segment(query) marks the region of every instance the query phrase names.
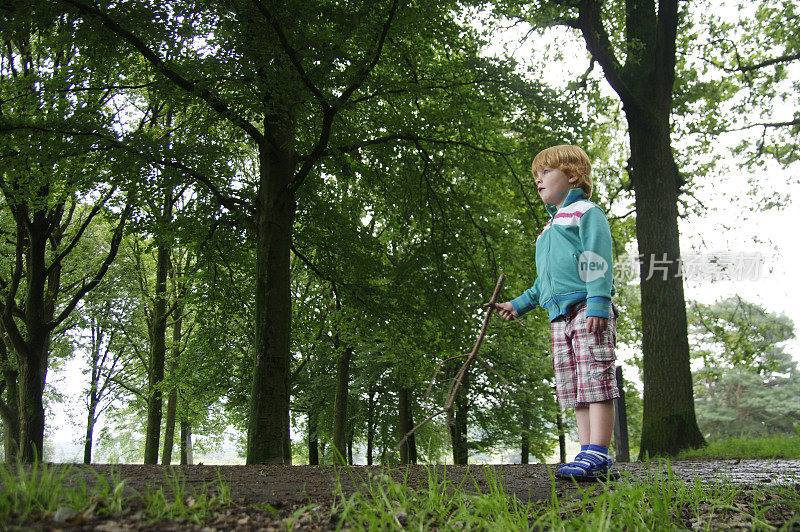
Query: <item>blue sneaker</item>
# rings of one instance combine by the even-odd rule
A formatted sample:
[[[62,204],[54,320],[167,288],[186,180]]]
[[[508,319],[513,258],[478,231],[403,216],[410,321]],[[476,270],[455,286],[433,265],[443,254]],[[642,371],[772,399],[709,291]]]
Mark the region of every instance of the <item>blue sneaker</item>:
[[[555,474],[557,478],[566,480],[582,482],[589,482],[609,480],[619,480],[620,474],[613,466],[614,461],[612,459],[603,457],[594,453],[581,452],[576,456],[575,460],[559,468]]]

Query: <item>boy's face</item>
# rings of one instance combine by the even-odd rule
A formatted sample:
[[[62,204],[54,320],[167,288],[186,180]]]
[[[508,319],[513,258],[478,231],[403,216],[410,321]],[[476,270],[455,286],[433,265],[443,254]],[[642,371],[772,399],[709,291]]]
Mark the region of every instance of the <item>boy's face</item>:
[[[577,177],[568,177],[564,172],[557,168],[545,167],[538,170],[535,180],[538,192],[543,201],[547,204],[561,207],[569,192],[577,181]]]

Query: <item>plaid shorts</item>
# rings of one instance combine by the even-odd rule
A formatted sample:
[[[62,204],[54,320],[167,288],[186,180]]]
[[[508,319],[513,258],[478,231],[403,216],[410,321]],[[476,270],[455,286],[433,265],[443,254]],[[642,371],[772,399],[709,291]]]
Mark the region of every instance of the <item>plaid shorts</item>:
[[[619,397],[615,371],[616,317],[619,313],[613,304],[607,328],[603,333],[590,333],[587,329],[586,302],[576,305],[565,314],[551,322],[553,357],[558,400],[562,408],[584,407],[591,403],[602,402]]]

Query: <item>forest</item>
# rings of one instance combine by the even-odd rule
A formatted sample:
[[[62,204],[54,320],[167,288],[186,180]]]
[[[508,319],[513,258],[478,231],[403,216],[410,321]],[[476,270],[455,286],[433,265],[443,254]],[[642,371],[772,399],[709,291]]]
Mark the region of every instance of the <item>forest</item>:
[[[634,355],[625,363],[631,446],[644,456],[671,455],[723,436],[796,433],[800,418],[798,362],[785,347],[795,334],[792,320],[759,302],[729,296],[707,305],[685,297],[679,223],[707,209],[695,192],[731,165],[753,176],[751,189],[724,193],[750,198],[757,213],[780,209],[792,202],[783,192],[758,187],[759,172],[796,167],[800,126],[800,46],[797,5],[789,0],[747,2],[661,1],[285,0],[17,0],[0,5],[0,411],[5,461],[32,462],[43,456],[53,414],[71,393],[81,398],[73,430],[87,464],[97,460],[151,464],[192,463],[194,452],[211,452],[232,432],[246,464],[467,463],[479,453],[513,452],[516,462],[546,461],[574,423],[556,404],[547,315],[540,308],[520,324],[491,319],[479,357],[459,381],[452,408],[399,441],[443,406],[477,334],[497,278],[505,274],[504,299],[520,295],[535,279],[534,242],[549,218],[529,172],[534,154],[554,144],[579,144],[592,157],[596,203],[609,215],[616,262],[639,257],[634,276],[616,275],[620,345]],[[52,384],[47,377],[71,364],[80,374]],[[734,132],[737,140],[722,158],[720,139]],[[566,75],[568,62],[579,65],[580,73]]]

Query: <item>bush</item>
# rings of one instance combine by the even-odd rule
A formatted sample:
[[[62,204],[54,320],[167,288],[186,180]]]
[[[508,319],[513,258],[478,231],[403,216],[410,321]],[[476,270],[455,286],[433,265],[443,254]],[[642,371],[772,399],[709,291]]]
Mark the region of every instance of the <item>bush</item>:
[[[766,438],[729,438],[711,442],[706,446],[698,449],[683,451],[677,458],[682,459],[800,459],[800,435],[796,436],[778,436]]]

